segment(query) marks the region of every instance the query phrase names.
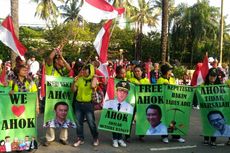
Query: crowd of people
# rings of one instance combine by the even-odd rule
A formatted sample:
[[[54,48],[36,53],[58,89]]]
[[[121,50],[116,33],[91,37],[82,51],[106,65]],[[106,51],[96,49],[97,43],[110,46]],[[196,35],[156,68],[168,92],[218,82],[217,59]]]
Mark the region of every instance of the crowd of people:
[[[80,145],[84,144],[84,131],[83,123],[85,118],[89,126],[93,139],[93,146],[99,146],[99,136],[95,120],[94,109],[94,105],[92,102],[92,96],[94,88],[100,88],[105,94],[106,88],[106,78],[104,78],[98,69],[99,63],[96,59],[87,61],[84,64],[80,59],[70,64],[64,59],[60,48],[55,48],[50,54],[46,61],[45,65],[46,75],[71,77],[74,77],[71,89],[74,94],[74,109],[76,116],[76,130],[77,136],[73,146],[77,147]],[[110,61],[108,65],[108,71],[109,77],[117,78],[126,82],[130,82],[137,85],[142,84],[171,84],[190,85],[192,75],[187,71],[185,72],[182,80],[178,81],[177,82],[172,72],[174,68],[168,64],[152,63],[150,59],[147,62],[135,61],[130,62],[126,60],[118,62],[114,62]],[[31,56],[28,61],[23,60],[18,56],[16,59],[16,66],[12,69],[10,61],[4,61],[0,60],[0,74],[6,71],[6,82],[2,82],[2,85],[12,87],[10,93],[19,92],[37,92],[41,84],[40,80],[41,72],[41,65],[35,58],[35,56]],[[209,58],[210,66],[209,72],[203,85],[230,83],[229,78],[228,80],[229,72],[227,66],[223,67],[218,67],[218,60]],[[46,140],[44,145],[48,147],[55,138],[55,128],[49,125],[56,124],[54,121],[50,123],[47,123]],[[123,139],[121,134],[113,132],[112,135],[112,144],[114,148],[119,146],[126,147],[126,143]],[[60,142],[64,145],[68,144],[68,132],[66,128],[66,123],[60,122],[57,123],[62,130],[60,137]],[[151,118],[154,114],[156,109],[160,115],[161,113],[160,109],[153,106],[146,109],[146,114],[151,125],[155,127],[159,126],[160,122],[155,125]],[[210,144],[211,146],[215,146],[216,137],[210,137],[204,136],[204,144]],[[182,144],[186,140],[179,135],[172,135],[172,137]],[[123,89],[117,88],[119,94],[127,95],[128,87]],[[62,107],[68,109],[68,107],[61,103],[55,107],[55,111],[59,111]],[[164,135],[162,131],[162,141],[165,143],[169,143],[168,135]],[[37,101],[37,108],[42,107],[41,101]],[[129,142],[130,135],[125,135],[125,140]],[[138,139],[143,140],[144,136],[140,135]],[[134,116],[135,116],[136,109],[134,106]],[[42,108],[36,112],[41,112]],[[227,142],[230,146],[230,141]],[[135,119],[133,116],[133,123]],[[148,132],[152,131],[150,128]]]

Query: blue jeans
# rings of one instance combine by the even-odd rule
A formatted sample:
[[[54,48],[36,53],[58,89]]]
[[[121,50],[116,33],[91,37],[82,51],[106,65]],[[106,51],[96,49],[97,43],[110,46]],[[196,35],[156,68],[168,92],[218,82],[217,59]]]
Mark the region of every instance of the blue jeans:
[[[98,139],[98,134],[97,127],[95,123],[94,107],[93,103],[83,103],[75,102],[76,118],[77,120],[76,122],[77,126],[76,131],[77,129],[77,135],[79,140],[84,140],[84,133],[83,129],[84,119],[85,117],[87,121],[89,127],[94,140],[97,139]]]

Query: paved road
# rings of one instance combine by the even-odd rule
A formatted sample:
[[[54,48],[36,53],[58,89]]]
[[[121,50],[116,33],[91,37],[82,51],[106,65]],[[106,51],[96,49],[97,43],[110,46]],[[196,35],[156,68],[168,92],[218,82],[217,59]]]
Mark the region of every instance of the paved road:
[[[85,144],[81,145],[82,146],[76,148],[72,146],[76,137],[76,133],[74,129],[69,130],[69,140],[70,144],[65,146],[57,142],[52,143],[49,147],[47,147],[40,145],[38,150],[33,152],[40,153],[77,153],[75,152],[82,153],[114,153],[152,153],[156,152],[165,153],[206,153],[215,153],[219,152],[224,153],[230,153],[230,146],[225,146],[224,144],[227,140],[227,138],[218,138],[216,143],[220,144],[215,149],[208,146],[202,146],[203,138],[202,136],[200,136],[201,132],[200,115],[198,110],[192,110],[192,113],[190,121],[190,131],[188,135],[184,137],[187,142],[182,144],[171,140],[169,144],[165,144],[161,142],[160,136],[144,136],[145,142],[140,142],[137,136],[134,135],[134,130],[132,132],[131,142],[126,145],[129,145],[125,148],[113,148],[111,144],[111,136],[112,138],[111,132],[99,131],[100,144],[97,148],[92,146],[92,139],[89,130],[88,126],[85,122]],[[44,139],[45,133],[45,129],[42,128],[43,115],[39,115],[38,120],[38,128],[39,126],[38,132],[39,142],[41,143]],[[96,112],[96,116],[97,122],[101,112]],[[135,130],[135,125],[133,125],[133,129]]]

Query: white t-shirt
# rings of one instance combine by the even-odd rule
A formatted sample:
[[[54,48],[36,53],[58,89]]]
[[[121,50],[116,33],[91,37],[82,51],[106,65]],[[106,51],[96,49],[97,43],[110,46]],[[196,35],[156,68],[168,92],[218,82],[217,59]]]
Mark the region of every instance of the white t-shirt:
[[[213,136],[217,136],[215,137],[222,136],[226,136],[230,137],[230,125],[225,125],[225,129],[223,133],[222,133],[218,130],[216,130]]]
[[[117,99],[113,99],[115,100],[109,100],[104,102],[103,108],[106,109],[111,109],[115,111],[118,111],[118,103],[119,103]],[[120,107],[119,113],[120,112],[126,113],[133,114],[133,106],[127,102],[125,101],[124,101],[119,104],[121,104]]]
[[[29,72],[30,72],[34,75],[39,71],[40,65],[39,67],[39,62],[37,61],[30,61],[29,63],[30,69],[29,67]]]

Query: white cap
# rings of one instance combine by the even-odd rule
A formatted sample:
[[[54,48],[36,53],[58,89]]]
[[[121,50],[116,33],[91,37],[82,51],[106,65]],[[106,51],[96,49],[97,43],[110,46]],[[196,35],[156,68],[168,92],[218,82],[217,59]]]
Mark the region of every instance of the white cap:
[[[214,58],[213,57],[209,57],[208,60],[209,64],[210,63],[214,62]]]

